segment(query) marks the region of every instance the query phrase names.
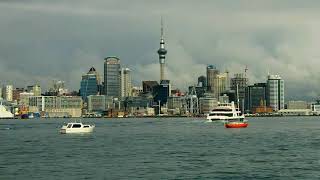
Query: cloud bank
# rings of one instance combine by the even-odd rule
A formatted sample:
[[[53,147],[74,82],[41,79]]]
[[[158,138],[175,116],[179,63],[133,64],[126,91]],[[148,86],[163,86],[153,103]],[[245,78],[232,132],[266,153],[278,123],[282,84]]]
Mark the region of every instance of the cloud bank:
[[[158,56],[156,52],[159,47],[160,25],[160,16],[164,16],[165,24],[165,38],[168,51],[167,60],[167,77],[172,80],[173,86],[185,90],[188,85],[196,83],[198,76],[205,75],[206,64],[214,64],[222,71],[229,70],[231,74],[243,72],[245,67],[249,68],[248,74],[250,83],[264,82],[268,73],[281,75],[285,81],[286,92],[286,99],[312,99],[319,95],[320,79],[318,67],[320,63],[320,34],[319,13],[320,5],[319,1],[277,0],[254,1],[244,0],[235,2],[230,0],[220,1],[171,1],[167,0],[159,1],[138,0],[133,2],[128,0],[116,1],[89,1],[81,0],[59,1],[34,0],[28,1],[0,1],[0,77],[1,84],[9,83],[19,87],[29,84],[39,83],[46,89],[52,79],[63,79],[69,88],[75,90],[79,88],[81,75],[87,72],[92,65],[103,75],[103,59],[108,56],[119,56],[123,65],[131,68],[135,84],[139,85],[142,80],[159,80]]]

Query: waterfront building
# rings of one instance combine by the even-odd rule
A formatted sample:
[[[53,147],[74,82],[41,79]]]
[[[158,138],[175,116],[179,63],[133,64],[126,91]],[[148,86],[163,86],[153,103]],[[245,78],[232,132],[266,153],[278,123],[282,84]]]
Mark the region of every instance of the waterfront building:
[[[312,114],[312,110],[310,109],[282,109],[278,111],[279,115],[286,116],[307,116]]]
[[[96,95],[99,94],[99,87],[100,83],[99,76],[94,67],[91,67],[88,73],[84,75],[82,75],[82,79],[80,83],[80,95],[84,101],[86,101],[88,96],[92,95]]]
[[[183,107],[185,103],[184,104],[185,100],[185,97],[181,96],[169,96],[168,98],[167,105],[168,109],[176,109],[181,110]]]
[[[136,97],[126,97],[124,101],[124,110],[130,113],[130,114],[134,114],[138,112],[137,110],[142,109],[147,110],[145,109],[151,106],[153,100],[152,97],[142,96],[138,96]]]
[[[218,71],[217,68],[213,65],[208,65],[206,70],[207,72],[207,88],[208,92],[215,94],[214,93],[215,81],[216,77],[219,73],[219,69]]]
[[[113,99],[114,98],[103,95],[89,95],[87,98],[88,103],[87,108],[88,106],[88,112],[102,112],[106,111],[110,108],[113,108]]]
[[[267,106],[273,107],[271,108],[275,111],[277,111],[283,109],[284,109],[284,80],[278,75],[268,75],[267,86]]]
[[[288,101],[287,109],[308,109],[308,103],[305,101]]]
[[[185,105],[185,97],[179,96],[170,96],[169,98],[168,96],[167,106],[168,110],[168,114],[171,115],[181,115],[182,112]]]
[[[167,50],[165,48],[164,33],[163,26],[163,22],[161,17],[161,32],[160,47],[158,51],[157,52],[159,56],[160,72],[160,83],[163,80],[165,80],[165,57],[166,59]]]
[[[108,96],[116,97],[120,97],[121,95],[120,91],[121,91],[120,72],[121,68],[120,63],[120,59],[116,57],[107,57],[106,59],[105,57],[104,68],[104,94]]]
[[[252,109],[252,114],[270,114],[274,111],[273,110],[271,107],[267,107],[265,103],[263,102],[261,102],[260,106],[256,107]]]
[[[213,109],[218,106],[218,102],[216,98],[212,97],[203,97],[199,98],[199,106],[200,114],[207,114]]]
[[[160,84],[156,81],[142,81],[143,93],[151,93],[155,90],[153,89],[159,85]]]
[[[20,98],[20,100],[18,102],[19,105],[24,107],[28,107],[29,105],[29,97],[35,96],[34,95],[34,93],[32,92],[21,92],[19,96]]]
[[[121,71],[121,97],[127,97],[132,96],[132,85],[131,70],[128,68],[122,68]]]
[[[251,114],[254,110],[254,109],[262,105],[265,106],[266,106],[267,94],[267,84],[265,83],[257,83],[253,85],[251,85],[245,88],[245,110],[248,114],[250,112]]]
[[[31,96],[33,97],[29,97],[29,111],[32,112],[40,112],[44,114],[49,117],[81,117],[82,103],[82,98],[79,96]]]

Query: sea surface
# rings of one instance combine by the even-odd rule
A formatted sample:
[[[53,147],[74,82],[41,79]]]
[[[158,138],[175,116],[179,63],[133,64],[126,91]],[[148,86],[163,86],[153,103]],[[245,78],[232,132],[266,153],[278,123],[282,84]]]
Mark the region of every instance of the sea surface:
[[[249,118],[249,127],[242,129],[225,129],[221,123],[210,123],[203,119],[197,118],[154,118],[98,119],[82,119],[83,122],[93,123],[97,126],[92,134],[59,134],[59,129],[62,124],[74,119],[67,119],[0,120],[0,180],[15,179],[117,179],[237,179],[320,179],[320,117],[260,117],[258,118]]]

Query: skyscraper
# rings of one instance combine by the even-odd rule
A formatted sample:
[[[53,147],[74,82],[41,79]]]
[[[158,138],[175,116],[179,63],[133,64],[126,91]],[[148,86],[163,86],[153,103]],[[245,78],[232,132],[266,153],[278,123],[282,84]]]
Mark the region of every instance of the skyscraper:
[[[105,95],[110,96],[116,97],[120,97],[121,95],[120,90],[121,92],[120,73],[120,59],[116,57],[107,57],[106,59],[105,57],[104,68],[104,87]]]
[[[207,68],[207,88],[208,92],[213,93],[214,93],[214,86],[215,86],[214,82],[216,77],[219,73],[219,69],[218,71],[214,65],[208,65]]]
[[[244,109],[245,90],[245,89],[248,85],[248,79],[245,74],[241,73],[237,73],[239,74],[235,74],[233,78],[231,78],[230,82],[230,86],[231,90],[234,90],[236,94],[236,100],[240,99],[239,100],[239,103],[240,109]]]
[[[99,76],[94,67],[91,67],[88,73],[82,76],[82,79],[80,85],[80,95],[81,95],[83,100],[87,100],[87,97],[91,95],[97,95],[99,92]]]
[[[121,71],[121,97],[127,97],[132,96],[132,87],[131,70],[128,68],[122,68]]]
[[[214,97],[218,99],[221,94],[225,91],[228,90],[228,73],[220,73],[222,74],[217,74],[214,79],[214,88],[213,86]]]
[[[271,107],[274,111],[278,111],[279,110],[284,109],[284,80],[278,75],[268,75],[267,86],[267,105]]]
[[[265,83],[256,83],[256,84],[248,86],[245,90],[245,108],[246,112],[250,112],[250,113],[254,112],[254,108],[256,108],[262,105],[265,106],[266,106],[267,92],[267,84]]]
[[[165,48],[164,33],[163,30],[163,26],[162,17],[161,20],[161,32],[160,47],[158,51],[157,52],[159,55],[160,71],[160,83],[161,81],[161,80],[165,80],[165,57],[167,53],[167,50]]]

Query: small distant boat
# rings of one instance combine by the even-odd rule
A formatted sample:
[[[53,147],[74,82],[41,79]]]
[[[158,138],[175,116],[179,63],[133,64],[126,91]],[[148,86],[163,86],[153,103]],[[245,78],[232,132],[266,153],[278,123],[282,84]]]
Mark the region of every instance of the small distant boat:
[[[84,124],[81,122],[71,122],[73,123],[68,123],[66,124],[61,127],[60,132],[61,134],[78,133],[89,133],[94,131],[92,130],[96,127],[94,126],[96,125]]]
[[[20,119],[29,119],[29,115],[25,113],[23,115],[22,113],[20,117],[22,118]]]
[[[248,122],[245,120],[243,121],[230,121],[225,123],[225,127],[228,128],[246,128],[248,126]]]

